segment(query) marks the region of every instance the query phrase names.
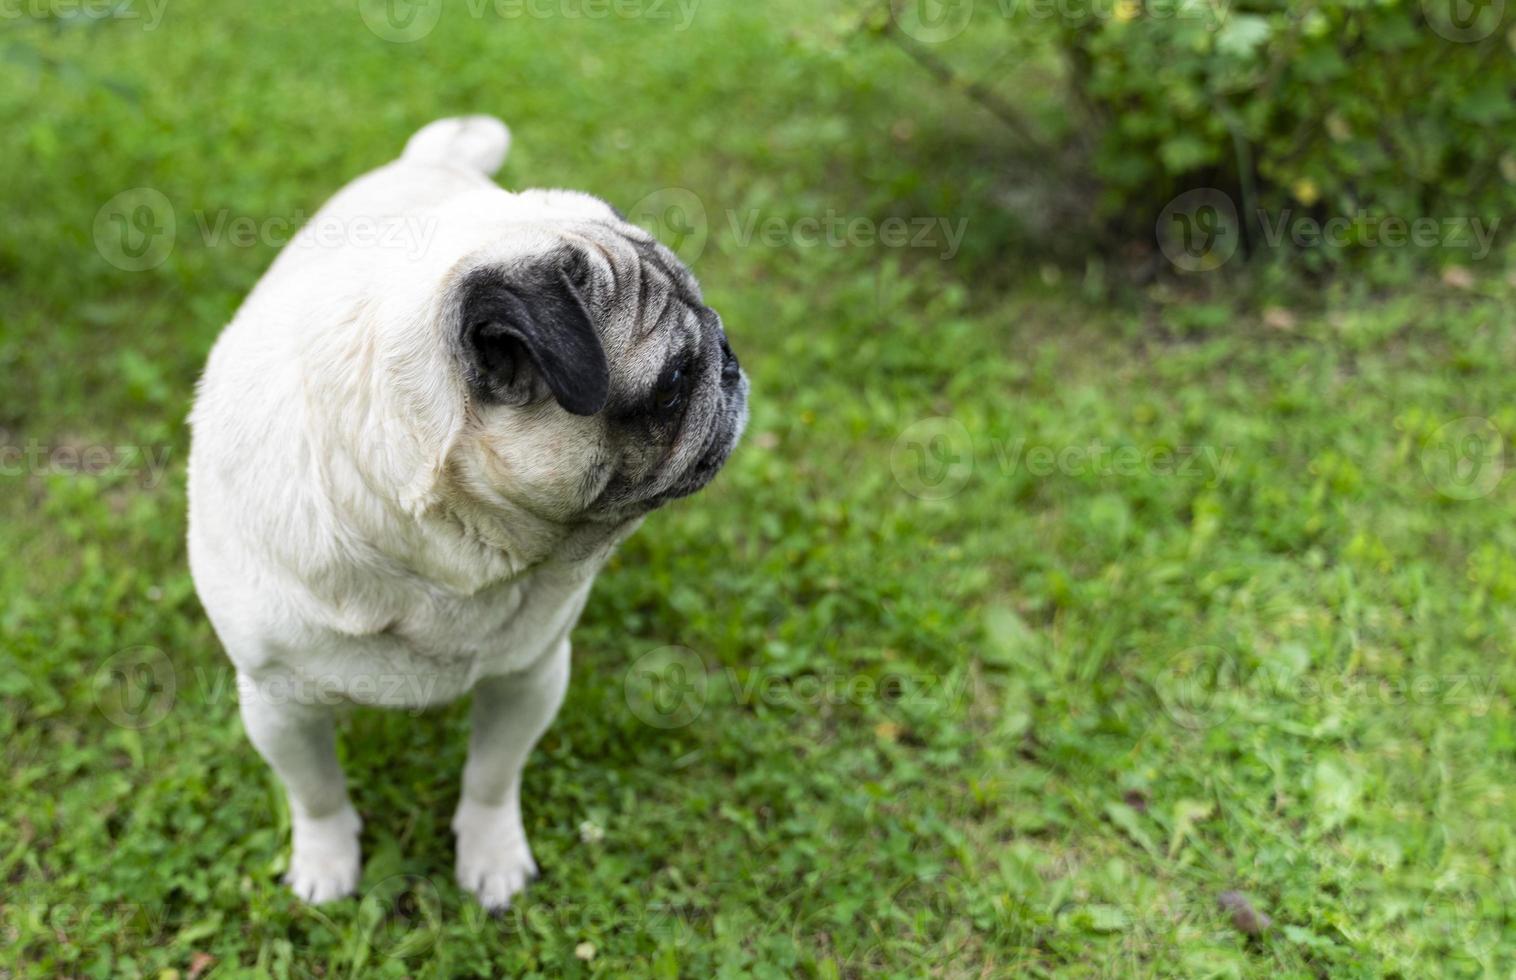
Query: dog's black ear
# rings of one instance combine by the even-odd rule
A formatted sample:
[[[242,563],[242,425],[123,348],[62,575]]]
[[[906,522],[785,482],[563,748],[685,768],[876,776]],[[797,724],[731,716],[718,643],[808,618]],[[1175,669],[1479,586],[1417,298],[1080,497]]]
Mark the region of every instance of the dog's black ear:
[[[576,415],[594,415],[604,407],[609,391],[609,366],[581,293],[588,280],[584,257],[569,251],[513,273],[490,269],[472,272],[461,285],[461,345],[465,374],[475,397],[494,404],[527,404],[544,386],[564,409]]]

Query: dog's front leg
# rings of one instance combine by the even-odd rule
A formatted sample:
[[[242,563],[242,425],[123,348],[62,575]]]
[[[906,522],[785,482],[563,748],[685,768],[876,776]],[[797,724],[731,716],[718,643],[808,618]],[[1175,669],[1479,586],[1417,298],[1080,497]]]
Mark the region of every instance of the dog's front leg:
[[[328,706],[298,703],[272,683],[261,684],[244,675],[239,681],[241,712],[250,740],[282,781],[288,797],[292,829],[292,854],[285,880],[300,899],[316,904],[349,895],[356,887],[360,870],[359,832],[362,824],[347,795],[344,777],[337,757],[332,712]]]
[[[502,910],[536,873],[536,866],[525,835],[520,806],[521,774],[528,755],[557,712],[565,692],[569,670],[569,644],[566,638],[550,654],[523,673],[484,679],[474,688],[470,742],[460,802],[452,823],[457,839],[457,878],[461,887],[475,894],[485,909]]]

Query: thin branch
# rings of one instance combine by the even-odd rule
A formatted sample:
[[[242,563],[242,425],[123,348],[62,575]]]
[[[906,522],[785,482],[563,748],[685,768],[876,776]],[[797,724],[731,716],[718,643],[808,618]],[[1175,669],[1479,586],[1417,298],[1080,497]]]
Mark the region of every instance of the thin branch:
[[[909,57],[944,85],[963,92],[968,98],[992,114],[1032,147],[1050,152],[1048,147],[1035,137],[1018,112],[993,91],[979,82],[966,80],[953,67],[923,44],[900,30],[891,10],[881,25],[875,28],[876,32],[887,38]]]

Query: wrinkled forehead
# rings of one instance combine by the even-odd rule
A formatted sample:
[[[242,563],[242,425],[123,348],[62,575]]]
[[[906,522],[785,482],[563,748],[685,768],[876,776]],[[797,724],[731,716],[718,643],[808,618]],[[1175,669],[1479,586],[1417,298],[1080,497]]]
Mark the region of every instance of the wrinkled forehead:
[[[582,192],[562,190],[530,190],[517,195],[518,202],[528,211],[527,216],[557,227],[566,238],[580,240],[592,260],[598,257],[605,262],[604,272],[614,277],[613,286],[625,285],[622,273],[647,271],[652,276],[645,289],[669,291],[682,302],[698,308],[703,307],[703,298],[698,282],[675,254],[643,228],[629,221],[613,206],[601,199]]]
[[[602,261],[594,263],[601,295],[607,297],[602,340],[615,372],[632,383],[650,380],[667,360],[690,355],[713,342],[720,330],[720,319],[704,303],[697,282],[675,255],[638,227],[621,221],[589,228],[590,251]]]
[[[614,372],[619,364],[633,380],[684,349],[692,349],[712,344],[722,331],[718,315],[705,305],[698,282],[676,255],[643,229],[622,219],[606,205],[603,218],[592,220],[578,218],[561,223],[556,230],[561,239],[578,250],[587,260],[590,279],[588,297],[597,310],[601,338]]]

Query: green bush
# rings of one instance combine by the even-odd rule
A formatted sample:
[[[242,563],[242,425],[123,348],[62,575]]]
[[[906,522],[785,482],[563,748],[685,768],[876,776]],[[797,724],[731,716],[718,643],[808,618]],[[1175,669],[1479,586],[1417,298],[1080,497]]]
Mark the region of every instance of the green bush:
[[[1510,213],[1516,198],[1516,79],[1512,56],[1516,33],[1500,0],[1326,0],[1318,3],[1277,0],[1123,0],[1100,16],[1054,18],[1057,43],[1067,59],[1072,96],[1094,121],[1091,166],[1103,189],[1100,211],[1137,231],[1179,193],[1208,185],[1235,199],[1256,245],[1269,221],[1283,212],[1349,219],[1348,243],[1370,241],[1383,221],[1482,217],[1486,225]]]
[[[1123,243],[1152,236],[1178,201],[1190,228],[1214,227],[1218,210],[1236,212],[1225,242],[1297,252],[1302,229],[1330,229],[1329,248],[1305,248],[1311,262],[1333,261],[1382,243],[1428,244],[1415,229],[1431,227],[1438,262],[1468,262],[1502,246],[1505,219],[1516,209],[1516,0],[893,0],[892,13],[872,21],[928,72],[1008,124],[1008,132],[1048,165],[1044,174],[1014,163],[1018,189],[1042,180],[1041,193],[1062,203],[1078,202],[1074,214]],[[1068,220],[1060,220],[1043,234],[1047,245],[1067,245]],[[1426,249],[1401,248],[1400,256],[1426,255]]]

